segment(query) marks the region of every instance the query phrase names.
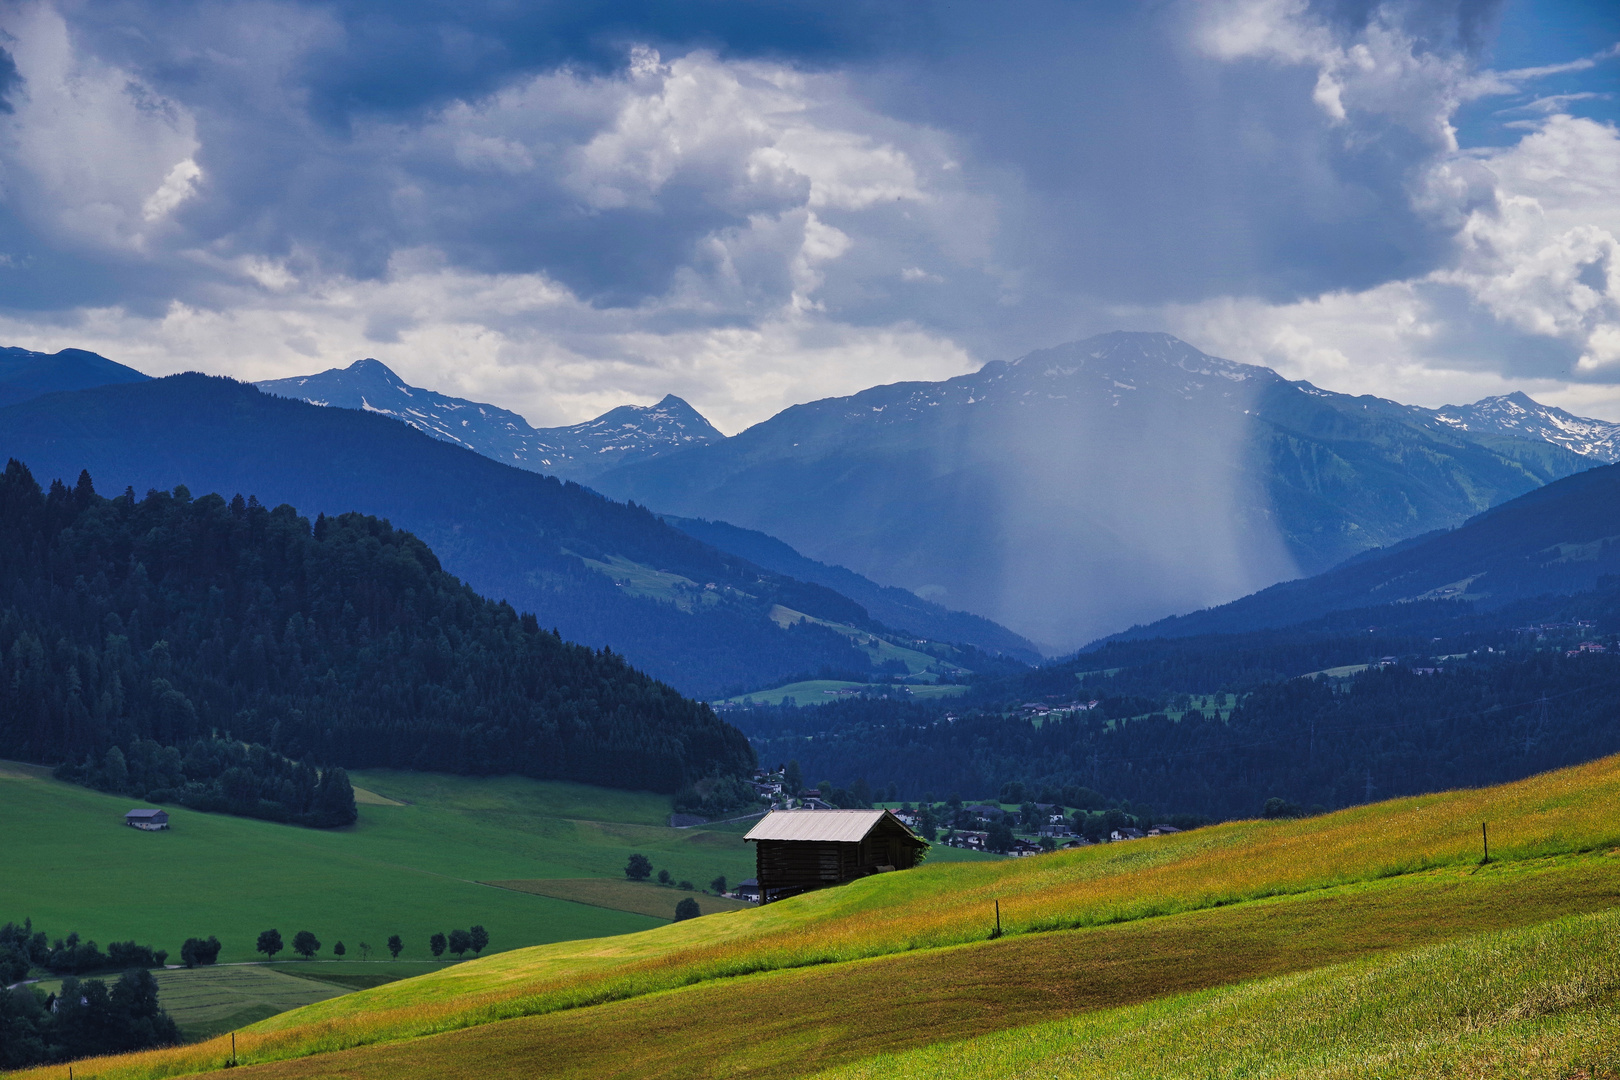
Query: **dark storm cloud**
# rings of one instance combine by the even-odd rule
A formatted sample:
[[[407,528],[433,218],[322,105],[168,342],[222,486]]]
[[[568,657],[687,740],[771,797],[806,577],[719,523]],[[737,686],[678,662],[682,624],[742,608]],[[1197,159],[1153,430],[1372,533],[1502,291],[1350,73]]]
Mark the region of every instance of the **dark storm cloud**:
[[[907,7],[797,3],[391,4],[274,7],[87,5],[74,16],[77,32],[99,52],[197,113],[207,189],[181,216],[200,238],[281,258],[302,247],[332,269],[360,276],[380,275],[396,247],[432,243],[469,269],[546,272],[600,305],[633,304],[664,292],[704,236],[772,206],[721,205],[695,176],[667,185],[651,208],[581,211],[578,198],[540,174],[518,184],[437,162],[392,159],[355,140],[367,125],[416,125],[450,101],[478,99],[527,76],[563,68],[591,76],[621,71],[631,42],[661,45],[668,56],[699,46],[726,58],[775,58],[814,68],[847,70],[878,110],[953,134],[966,149],[968,175],[1003,196],[1003,231],[994,261],[1019,270],[1018,295],[1050,310],[1075,293],[1116,301],[1192,300],[1233,291],[1284,299],[1422,273],[1444,254],[1445,236],[1411,210],[1406,185],[1431,148],[1399,129],[1352,141],[1326,122],[1309,94],[1317,73],[1305,65],[1223,64],[1188,49],[1186,8],[1048,2],[1019,5],[946,4],[909,14]],[[1402,17],[1442,49],[1477,37],[1476,4],[1402,5]],[[893,287],[862,287],[856,273],[841,298],[851,319],[885,321]],[[1339,3],[1330,12],[1348,34],[1371,17],[1368,4]],[[547,135],[566,140],[566,121]]]
[[[1468,281],[1429,290],[1436,355],[1542,355],[1512,343],[1545,322],[1463,232],[1494,211],[1501,192],[1487,165],[1459,154],[1447,122],[1469,95],[1502,96],[1468,82],[1491,57],[1498,3],[1233,0],[1139,4],[1026,0],[1015,5],[769,2],[635,3],[88,3],[0,8],[0,33],[16,60],[1,122],[0,290],[7,308],[50,321],[92,306],[156,316],[178,305],[230,319],[236,310],[299,310],[286,347],[305,357],[326,348],[306,326],[336,319],[328,297],[354,284],[368,339],[398,344],[434,319],[601,360],[644,371],[709,345],[671,335],[794,324],[772,363],[791,366],[796,348],[833,350],[845,330],[869,343],[896,326],[923,336],[907,353],[1000,358],[1122,324],[1219,326],[1227,299],[1275,310],[1415,280],[1471,257]],[[1537,371],[1574,363],[1596,323],[1556,313],[1562,344]],[[556,287],[564,300],[467,301],[479,289]],[[1598,156],[1602,133],[1565,133]],[[1274,360],[1259,332],[1245,358]],[[1569,304],[1552,274],[1548,305]],[[385,290],[439,274],[442,285]],[[1518,326],[1491,340],[1492,318]],[[1522,120],[1497,125],[1519,140]],[[1528,240],[1513,257],[1539,258]]]

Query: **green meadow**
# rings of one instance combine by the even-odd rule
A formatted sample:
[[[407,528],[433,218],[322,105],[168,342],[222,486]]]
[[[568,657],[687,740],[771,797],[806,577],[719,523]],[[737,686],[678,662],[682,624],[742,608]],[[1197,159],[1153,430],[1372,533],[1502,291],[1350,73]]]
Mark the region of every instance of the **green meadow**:
[[[353,961],[361,941],[371,944],[373,961],[387,957],[386,938],[399,933],[405,944],[401,960],[430,961],[430,934],[482,923],[491,935],[490,951],[643,930],[666,922],[643,914],[483,885],[482,881],[547,878],[620,880],[630,853],[644,852],[657,868],[704,885],[721,873],[735,881],[753,874],[752,851],[737,832],[666,828],[668,797],[506,777],[481,779],[378,771],[354,774],[355,784],[380,798],[362,797],[358,824],[340,830],[316,830],[169,807],[171,830],[146,834],[121,824],[131,801],[52,780],[45,769],[8,764],[0,769],[0,819],[7,823],[6,872],[0,875],[0,920],[30,918],[55,938],[73,931],[100,943],[132,939],[168,950],[174,960],[185,937],[216,935],[224,945],[220,962],[252,961],[258,932],[275,927],[289,943],[295,931],[309,929],[324,943],[320,959],[332,959],[331,946],[341,939]]]
[[[722,912],[625,936],[568,941],[503,953],[283,1012],[237,1033],[244,1061],[256,1077],[525,1077],[542,1061],[547,1075],[578,1078],[805,1077],[844,1068],[840,1077],[1217,1077],[1508,1076],[1571,1080],[1613,1075],[1620,1039],[1615,1013],[1620,975],[1620,757],[1493,788],[1433,794],[1298,820],[1234,822],[1177,835],[993,863],[928,863],[755,909]],[[229,1043],[216,1040],[95,1062],[95,1076],[146,1080],[218,1070]],[[1492,860],[1480,861],[1479,821],[1492,822]]]

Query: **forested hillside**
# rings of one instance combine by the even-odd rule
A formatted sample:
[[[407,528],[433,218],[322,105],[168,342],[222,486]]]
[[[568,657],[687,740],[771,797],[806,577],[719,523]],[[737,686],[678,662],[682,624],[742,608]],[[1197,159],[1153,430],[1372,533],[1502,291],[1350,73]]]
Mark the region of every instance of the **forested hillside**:
[[[838,633],[805,620],[784,628],[769,617],[775,604],[837,623],[867,624],[864,608],[828,589],[772,574],[665,525],[641,507],[616,503],[573,483],[504,465],[379,415],[279,398],[233,380],[189,374],[44,397],[0,410],[0,454],[27,462],[40,476],[73,478],[85,468],[108,490],[188,487],[193,491],[256,493],[267,506],[288,503],[311,515],[354,511],[377,515],[423,539],[449,570],[485,596],[507,600],[571,640],[613,649],[637,667],[693,696],[711,697],[767,686],[804,671],[866,669],[867,658]]]
[[[241,812],[289,787],[316,801],[321,779],[309,765],[397,767],[467,773],[509,773],[670,792],[705,777],[749,768],[753,755],[739,732],[611,652],[572,644],[506,604],[485,600],[448,573],[421,540],[376,518],[353,513],[309,522],[286,504],[270,510],[251,498],[193,497],[184,489],[103,499],[84,472],[73,489],[55,481],[45,493],[27,469],[13,459],[0,483],[0,756],[66,765],[87,780],[126,791],[180,791],[199,782]]]

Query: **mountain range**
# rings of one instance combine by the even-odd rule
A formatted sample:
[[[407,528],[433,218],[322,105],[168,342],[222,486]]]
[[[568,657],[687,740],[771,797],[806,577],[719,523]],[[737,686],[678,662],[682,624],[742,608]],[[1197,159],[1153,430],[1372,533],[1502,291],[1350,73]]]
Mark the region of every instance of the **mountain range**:
[[[790,408],[732,438],[653,459],[626,462],[594,478],[593,487],[679,517],[725,521],[782,539],[804,555],[994,620],[1056,651],[1153,619],[1225,602],[1281,581],[1319,572],[1359,552],[1460,523],[1480,511],[1607,459],[1614,426],[1592,421],[1584,436],[1561,414],[1510,398],[1452,410],[1427,410],[1369,396],[1351,396],[1284,379],[1269,369],[1212,357],[1169,335],[1119,332],[1036,352],[946,381],[895,384]],[[1535,433],[1536,424],[1560,434],[1556,443]]]
[[[384,518],[427,542],[447,569],[486,596],[507,601],[574,641],[610,649],[689,695],[710,697],[825,668],[861,672],[872,666],[869,654],[851,643],[851,627],[869,636],[880,629],[860,605],[824,587],[793,580],[706,545],[635,506],[611,501],[576,484],[507,466],[379,415],[288,400],[229,379],[190,374],[42,396],[0,410],[0,455],[22,460],[39,478],[70,480],[87,469],[100,491],[188,488],[193,494],[255,495],[267,505],[289,503],[308,516],[356,511]]]
[[[1461,522],[1483,510],[1620,454],[1620,425],[1577,417],[1515,394],[1431,410],[1369,396],[1351,397],[1209,355],[1167,335],[1121,332],[1045,350],[945,382],[896,384],[791,408],[728,440],[673,395],[651,407],[625,406],[581,425],[538,430],[511,411],[410,386],[376,359],[259,387],[275,395],[399,420],[432,438],[523,469],[574,475],[611,496],[649,506],[678,530],[760,571],[821,586],[846,600],[841,625],[871,621],[898,631],[1033,660],[1038,640],[1051,653],[1177,613],[1207,608]],[[585,567],[644,602],[668,603],[668,582],[589,556]],[[480,553],[465,565],[469,581],[499,595],[523,595],[514,567],[495,572]],[[458,568],[457,536],[485,525],[443,523],[443,538],[412,509],[404,520]],[[759,682],[740,674],[726,682],[713,670],[692,682],[652,659],[654,673],[688,689]],[[605,626],[579,627],[586,641],[615,643]],[[124,380],[141,374],[85,352]],[[334,508],[390,513],[372,500]],[[357,474],[347,490],[370,498]],[[368,467],[386,473],[380,455]]]
[[[311,375],[258,382],[259,388],[273,394],[324,405],[378,413],[401,421],[435,438],[469,449],[498,461],[532,471],[584,481],[615,465],[720,441],[725,437],[684,400],[670,394],[654,406],[620,406],[590,421],[567,427],[536,429],[515,412],[409,385],[384,364],[371,358]]]

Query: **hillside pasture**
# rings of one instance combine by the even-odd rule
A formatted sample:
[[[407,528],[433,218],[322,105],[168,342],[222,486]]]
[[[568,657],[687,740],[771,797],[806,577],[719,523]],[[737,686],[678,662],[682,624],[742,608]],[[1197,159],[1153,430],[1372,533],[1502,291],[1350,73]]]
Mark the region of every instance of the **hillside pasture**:
[[[1357,958],[1406,950],[1612,907],[1620,881],[1618,861],[1591,856],[1540,862],[1487,877],[1453,869],[1158,919],[897,954],[866,961],[777,971],[576,1008],[450,1029],[427,1038],[402,1040],[387,1028],[399,1015],[373,1014],[370,1038],[326,1054],[309,1043],[338,1034],[321,1024],[277,1028],[276,1020],[239,1034],[240,1050],[257,1075],[285,1077],[338,1074],[353,1077],[522,1076],[535,1060],[547,1061],[547,1076],[664,1078],[760,1075],[795,1077],[870,1057],[1256,979],[1297,973]],[[158,1077],[205,1069],[224,1049],[220,1041],[184,1050],[102,1063],[102,1077]],[[283,1017],[308,1019],[341,999]]]
[[[1620,918],[1612,911],[1269,979],[1033,1025],[901,1053],[884,1054],[818,1074],[819,1080],[978,1080],[983,1077],[1060,1077],[1076,1080],[1201,1080],[1211,1077],[1288,1077],[1303,1080],[1375,1076],[1385,1080],[1424,1080],[1444,1076],[1599,1080],[1620,1076]]]
[[[317,830],[170,807],[171,830],[146,834],[122,825],[123,813],[138,802],[53,780],[43,768],[7,763],[0,772],[0,819],[7,823],[7,872],[0,875],[0,920],[29,918],[56,938],[73,931],[101,943],[132,939],[164,949],[175,959],[185,937],[216,935],[224,945],[220,962],[257,960],[254,945],[259,931],[277,927],[288,942],[297,930],[311,929],[323,943],[322,958],[342,939],[354,960],[360,941],[370,942],[374,959],[387,956],[385,939],[396,932],[406,942],[402,959],[429,960],[428,936],[479,922],[489,930],[494,950],[643,930],[660,924],[646,915],[480,885],[479,880],[596,877],[621,880],[629,854],[640,851],[680,878],[706,882],[720,872],[737,881],[753,872],[752,851],[736,833],[666,828],[669,800],[664,796],[504,777],[482,779],[385,772],[355,774],[356,783],[386,802],[362,802],[357,825],[340,830]]]
[[[1615,856],[1620,759],[1610,759],[1501,787],[1406,799],[1301,821],[1244,822],[1168,837],[990,864],[944,864],[875,877],[754,910],[719,914],[626,937],[562,943],[494,956],[276,1016],[242,1034],[255,1059],[289,1059],[272,1069],[287,1076],[341,1067],[353,1075],[447,1075],[504,1075],[541,1053],[565,1075],[685,1075],[735,1053],[785,1076],[881,1053],[1101,1008],[1110,1008],[1608,908],[1620,899],[1620,859]],[[205,1067],[217,1045],[107,1063],[107,1077],[172,1075]],[[1493,821],[1493,862],[1479,865],[1477,821]],[[616,1050],[619,1015],[626,1031],[648,1032],[631,1052]],[[987,942],[999,899],[1006,937]],[[753,1033],[743,1044],[723,1029]]]

